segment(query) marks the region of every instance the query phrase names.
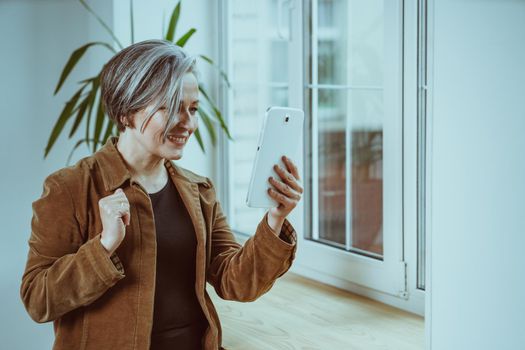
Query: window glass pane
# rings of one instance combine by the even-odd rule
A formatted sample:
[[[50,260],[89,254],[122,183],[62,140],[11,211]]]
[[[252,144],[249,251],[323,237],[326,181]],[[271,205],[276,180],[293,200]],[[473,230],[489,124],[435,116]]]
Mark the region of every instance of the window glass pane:
[[[317,30],[318,58],[318,84],[365,85],[382,85],[383,79],[383,33],[384,27],[383,0],[318,0],[318,26]]]
[[[260,130],[265,110],[271,105],[288,105],[288,42],[278,35],[277,0],[259,0],[255,1],[231,0],[230,6],[231,12],[230,22],[231,34],[229,43],[231,67],[230,78],[232,83],[230,108],[231,114],[231,128],[234,141],[230,143],[230,154],[232,183],[233,187],[231,202],[233,209],[233,217],[229,218],[232,229],[251,235],[267,209],[256,209],[247,207],[245,202]],[[287,28],[287,16],[282,16],[281,28]]]
[[[312,0],[317,24],[310,36],[307,55],[312,61],[310,76],[311,84],[308,89],[311,117],[316,121],[312,146],[313,163],[317,168],[312,172],[319,177],[313,180],[317,202],[313,210],[317,212],[318,224],[309,238],[338,247],[382,259],[383,251],[383,111],[384,32],[383,0]]]
[[[336,90],[320,90],[318,108],[318,171],[319,177],[318,181],[319,187],[318,193],[319,203],[319,238],[344,245],[345,241],[346,208],[346,141],[346,112],[347,106],[346,91]]]
[[[382,117],[383,113],[383,94],[381,90],[318,89],[318,96],[318,179],[319,217],[319,240],[344,246],[348,243],[350,249],[357,249],[379,255],[383,255],[383,173],[382,169],[383,147]],[[347,158],[350,159],[351,169],[347,171]],[[348,199],[347,198],[347,181],[350,181]],[[350,145],[350,152],[348,155],[346,145]]]
[[[383,254],[383,230],[382,226],[383,206],[382,153],[382,130],[353,129],[352,134],[352,182],[351,186],[352,190],[352,214],[351,247],[381,255]]]
[[[234,82],[250,83],[255,84],[273,82],[287,83],[288,79],[288,41],[278,36],[277,0],[263,0],[249,1],[233,0],[231,10],[231,36],[230,40],[231,54],[231,59],[233,66],[231,77]],[[284,30],[287,26],[287,16],[283,14],[280,26]]]

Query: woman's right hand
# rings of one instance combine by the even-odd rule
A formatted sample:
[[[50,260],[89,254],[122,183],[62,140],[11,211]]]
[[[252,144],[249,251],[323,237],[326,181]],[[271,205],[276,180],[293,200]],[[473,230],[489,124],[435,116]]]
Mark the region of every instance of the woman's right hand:
[[[101,243],[110,255],[114,252],[124,239],[125,235],[125,226],[129,225],[130,221],[130,204],[125,194],[121,188],[118,188],[114,193],[99,200],[99,210],[103,228],[101,235]]]

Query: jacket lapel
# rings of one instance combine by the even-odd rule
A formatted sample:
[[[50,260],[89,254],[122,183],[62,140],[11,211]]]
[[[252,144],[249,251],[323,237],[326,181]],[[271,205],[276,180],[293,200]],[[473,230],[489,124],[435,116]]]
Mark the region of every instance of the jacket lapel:
[[[183,174],[181,170],[169,160],[165,160],[165,165],[170,175],[171,180],[173,181],[180,195],[193,224],[196,236],[197,243],[196,254],[196,290],[199,301],[205,288],[206,240],[206,232],[203,215],[203,211],[201,207],[198,184],[202,181],[194,178],[193,181]],[[204,181],[203,183],[208,184]]]

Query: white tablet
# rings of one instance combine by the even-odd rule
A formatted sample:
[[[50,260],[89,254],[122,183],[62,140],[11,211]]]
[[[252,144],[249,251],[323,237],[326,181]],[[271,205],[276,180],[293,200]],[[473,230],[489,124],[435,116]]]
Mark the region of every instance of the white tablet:
[[[249,187],[246,200],[246,204],[250,207],[257,208],[266,208],[277,207],[279,203],[268,194],[267,189],[274,186],[267,180],[271,176],[282,181],[280,177],[273,168],[274,164],[279,164],[282,168],[287,169],[281,157],[284,155],[292,160],[294,164],[298,165],[302,152],[301,147],[302,143],[304,114],[302,110],[288,107],[270,107],[265,114],[262,127],[259,136],[255,158],[253,165]]]

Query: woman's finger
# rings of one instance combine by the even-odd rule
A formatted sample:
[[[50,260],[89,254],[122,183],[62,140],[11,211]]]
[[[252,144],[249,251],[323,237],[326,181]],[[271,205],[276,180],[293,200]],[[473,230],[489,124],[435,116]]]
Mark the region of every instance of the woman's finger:
[[[281,179],[297,192],[302,194],[303,190],[303,188],[298,184],[297,180],[293,175],[283,168],[276,164],[275,166],[274,164],[274,169],[276,172],[281,178]]]
[[[116,218],[123,218],[125,216],[129,214],[129,213],[130,212],[125,209],[118,208],[114,208],[112,211],[112,215]]]
[[[130,223],[131,216],[129,211],[127,211],[122,217],[123,221],[126,226],[128,226]]]
[[[291,199],[298,200],[300,199],[300,195],[289,186],[280,181],[275,179],[271,176],[268,181],[281,193]]]
[[[291,159],[285,156],[282,157],[282,158],[284,162],[287,167],[288,171],[299,181],[300,181],[300,178],[297,166],[293,162]]]
[[[121,219],[125,226],[129,225],[130,221],[130,215],[129,211],[123,210],[114,210],[112,214],[115,219]]]
[[[269,188],[268,191],[269,195],[285,207],[287,207],[287,208],[293,205],[293,201],[292,200],[276,190],[271,188]]]

